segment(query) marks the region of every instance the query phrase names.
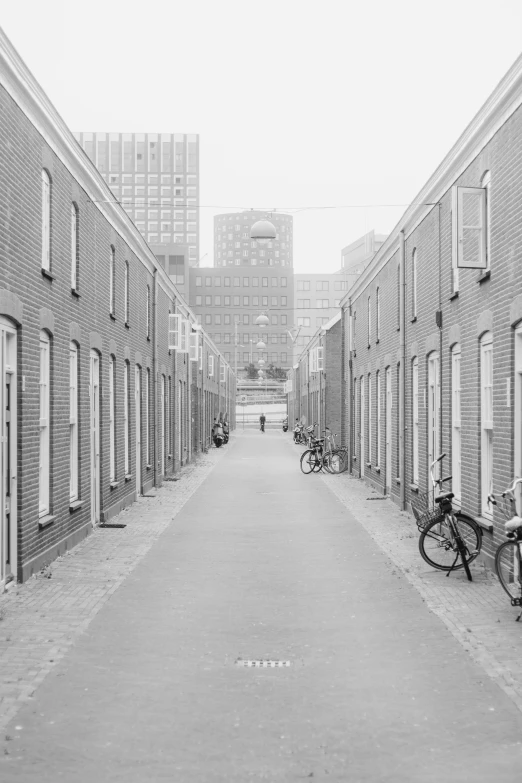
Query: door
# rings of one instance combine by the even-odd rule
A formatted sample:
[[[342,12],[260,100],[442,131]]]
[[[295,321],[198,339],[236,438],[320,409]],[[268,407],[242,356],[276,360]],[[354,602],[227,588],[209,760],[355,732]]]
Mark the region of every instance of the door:
[[[165,446],[166,442],[165,433],[166,420],[165,411],[165,375],[161,375],[161,391],[160,414],[160,437],[161,475],[165,475]]]
[[[100,433],[99,418],[100,414],[99,399],[99,365],[100,361],[99,356],[95,351],[91,351],[90,358],[90,382],[89,386],[90,408],[90,461],[91,483],[91,522],[94,526],[100,522]]]
[[[135,413],[136,435],[136,491],[137,495],[141,495],[141,466],[142,462],[141,441],[141,368],[136,364],[135,371]]]
[[[365,453],[366,455],[365,446],[365,381],[364,377],[361,377],[360,382],[360,421],[359,425],[360,437],[360,476],[363,477],[365,473]]]
[[[182,382],[181,379],[178,383],[178,393],[177,410],[178,452],[178,460],[180,465],[182,465],[182,459],[183,455],[182,451],[183,435],[183,428],[182,405]],[[210,418],[210,409],[209,411],[209,420]]]
[[[514,446],[515,450],[514,457],[514,476],[518,477],[522,475],[522,323],[516,329],[514,334],[515,344],[515,366],[514,389]],[[519,515],[522,511],[522,506],[521,499],[522,493],[520,485],[517,486],[517,508]],[[507,391],[509,403],[511,405],[511,398],[510,389]]]
[[[440,386],[439,375],[439,357],[437,353],[433,351],[428,358],[428,468],[439,455],[440,451],[439,442]],[[440,469],[440,464],[434,468],[434,475],[437,479]],[[431,487],[431,479],[429,485]]]
[[[16,503],[17,499],[16,482],[17,465],[16,432],[17,421],[16,330],[5,320],[0,317],[0,588],[17,576],[17,512]]]
[[[392,480],[392,388],[391,367],[386,368],[386,410],[385,433],[385,451],[386,467],[386,481],[385,494],[391,494]]]

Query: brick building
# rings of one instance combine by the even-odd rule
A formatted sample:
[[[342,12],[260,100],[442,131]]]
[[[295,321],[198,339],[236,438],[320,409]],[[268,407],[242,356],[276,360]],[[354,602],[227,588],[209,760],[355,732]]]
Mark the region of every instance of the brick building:
[[[14,579],[23,580],[87,535],[94,526],[104,522],[190,459],[194,452],[208,447],[213,416],[227,412],[234,422],[235,381],[229,365],[205,331],[122,207],[115,202],[108,185],[87,157],[4,34],[0,30],[0,169],[2,181],[0,196],[0,584]]]
[[[522,473],[522,280],[519,269],[522,250],[519,207],[522,184],[522,57],[517,60],[433,174],[342,301],[343,349],[340,359],[342,378],[343,432],[351,445],[350,470],[405,507],[430,486],[429,465],[439,454],[446,453],[442,473],[453,476],[450,486],[457,504],[477,518],[484,531],[483,553],[489,559],[504,537],[502,512],[487,505],[488,492],[501,490]]]

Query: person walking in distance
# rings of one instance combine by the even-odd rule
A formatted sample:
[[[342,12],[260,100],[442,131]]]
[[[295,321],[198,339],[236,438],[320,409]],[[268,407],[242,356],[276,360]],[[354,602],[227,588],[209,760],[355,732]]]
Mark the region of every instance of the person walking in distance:
[[[262,413],[259,420],[260,422],[260,426],[261,432],[265,433],[265,426],[266,418],[264,413]]]

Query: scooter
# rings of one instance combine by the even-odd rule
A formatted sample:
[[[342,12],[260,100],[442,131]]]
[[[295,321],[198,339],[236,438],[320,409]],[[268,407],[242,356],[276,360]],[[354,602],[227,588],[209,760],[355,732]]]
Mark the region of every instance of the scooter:
[[[299,423],[295,426],[294,430],[294,434],[293,439],[294,439],[294,443],[298,444],[303,443],[305,439],[304,436],[304,429],[303,424]]]
[[[224,423],[223,428],[223,442],[226,446],[229,440],[229,431],[228,424]]]
[[[282,428],[285,433],[288,431],[288,419],[284,419],[283,422]]]
[[[221,445],[225,442],[224,438],[224,434],[220,431],[218,429],[214,435],[213,440],[216,447],[217,448],[221,447]]]

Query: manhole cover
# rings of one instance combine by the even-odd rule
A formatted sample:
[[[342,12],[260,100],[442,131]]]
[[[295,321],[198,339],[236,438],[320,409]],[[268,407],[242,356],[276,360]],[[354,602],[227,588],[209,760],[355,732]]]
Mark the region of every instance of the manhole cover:
[[[252,668],[281,668],[290,666],[290,661],[274,660],[270,659],[254,660],[244,660],[239,658],[235,661],[235,665],[238,666]]]

